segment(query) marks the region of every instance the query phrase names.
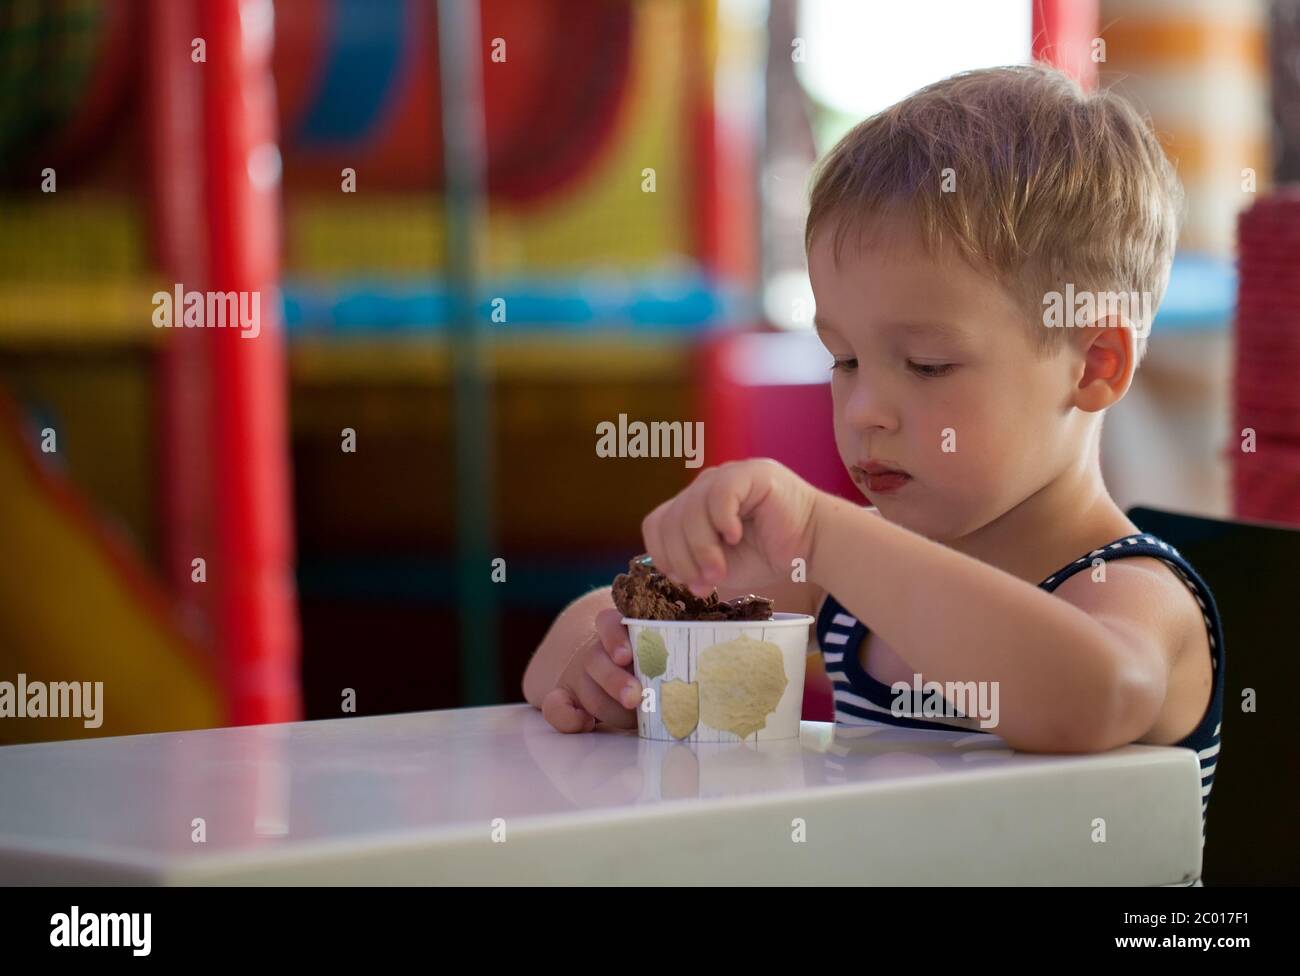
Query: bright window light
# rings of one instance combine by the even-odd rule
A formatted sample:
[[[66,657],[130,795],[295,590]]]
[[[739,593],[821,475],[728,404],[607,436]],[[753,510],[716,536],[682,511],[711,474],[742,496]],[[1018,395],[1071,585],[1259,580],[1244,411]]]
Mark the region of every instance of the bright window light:
[[[798,77],[812,98],[834,114],[818,137],[832,141],[857,122],[924,86],[962,70],[1027,62],[1031,60],[1032,13],[1030,0],[907,0],[801,0],[797,32],[804,42],[804,60],[795,63]]]

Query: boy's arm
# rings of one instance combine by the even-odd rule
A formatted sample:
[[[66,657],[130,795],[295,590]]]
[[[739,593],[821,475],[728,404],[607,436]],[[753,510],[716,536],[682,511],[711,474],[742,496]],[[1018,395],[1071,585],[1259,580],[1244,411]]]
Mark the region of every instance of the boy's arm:
[[[597,614],[614,606],[610,587],[606,586],[586,594],[574,601],[559,614],[534,653],[526,669],[522,685],[523,694],[528,703],[540,708],[545,697],[556,685],[559,677],[577,652],[589,644],[599,641],[594,622]]]
[[[830,495],[819,495],[808,571],[857,617],[863,620],[929,682],[997,682],[1000,722],[994,731],[1016,750],[1061,752],[1100,751],[1135,740],[1154,724],[1163,701],[1172,653],[1168,620],[1151,620],[1150,601],[1161,602],[1161,583],[1153,573],[1109,567],[1113,585],[1106,588],[1105,606],[1083,608],[987,564],[889,522],[872,512]]]

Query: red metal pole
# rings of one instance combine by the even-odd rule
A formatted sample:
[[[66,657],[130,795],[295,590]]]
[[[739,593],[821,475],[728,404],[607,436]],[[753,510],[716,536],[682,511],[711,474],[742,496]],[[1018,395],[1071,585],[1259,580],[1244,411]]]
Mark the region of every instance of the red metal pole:
[[[177,281],[196,288],[207,276],[206,215],[203,202],[204,164],[202,93],[203,66],[191,60],[192,41],[199,33],[196,5],[169,0],[150,0],[144,20],[149,56],[143,59],[145,116],[149,141],[149,170],[154,256],[168,289]],[[209,436],[208,348],[202,335],[185,329],[163,332],[158,350],[155,387],[157,458],[155,484],[165,579],[191,635],[210,647],[213,610],[210,589],[192,582],[192,559],[212,556]]]
[[[1033,0],[1033,38],[1032,53],[1035,61],[1051,64],[1075,78],[1087,92],[1096,88],[1098,75],[1098,63],[1093,60],[1093,42],[1099,35],[1099,0]]]
[[[203,329],[210,356],[215,558],[208,571],[216,594],[216,634],[229,684],[233,724],[287,721],[300,717],[295,590],[293,585],[284,339],[278,314],[279,158],[275,137],[274,91],[270,68],[273,15],[271,0],[204,0],[198,5],[201,34],[206,44],[206,63],[194,66],[203,72],[205,186],[210,290],[257,294],[261,312],[256,337],[237,329]]]

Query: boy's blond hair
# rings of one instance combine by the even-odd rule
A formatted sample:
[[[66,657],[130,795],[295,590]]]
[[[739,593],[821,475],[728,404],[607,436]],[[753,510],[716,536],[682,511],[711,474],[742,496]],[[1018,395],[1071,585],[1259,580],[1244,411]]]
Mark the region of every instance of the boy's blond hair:
[[[916,218],[928,249],[951,246],[977,269],[990,271],[1029,312],[1033,345],[1043,355],[1059,347],[1068,330],[1044,326],[1044,297],[1072,285],[1075,292],[1146,293],[1153,313],[1167,286],[1183,200],[1183,189],[1148,123],[1121,97],[1105,92],[1086,95],[1072,79],[1054,69],[1034,64],[967,71],[926,87],[854,127],[815,169],[805,236],[806,249],[822,226],[834,223],[833,251],[838,261],[845,233],[855,229],[860,238],[871,218],[900,210]],[[1140,360],[1151,323],[1136,320]]]

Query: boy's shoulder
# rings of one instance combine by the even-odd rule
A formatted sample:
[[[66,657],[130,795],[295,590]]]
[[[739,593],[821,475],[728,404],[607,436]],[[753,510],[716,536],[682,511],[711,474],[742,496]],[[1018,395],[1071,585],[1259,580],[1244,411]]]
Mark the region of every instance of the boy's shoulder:
[[[1135,555],[1122,559],[1109,560],[1096,568],[1075,573],[1056,588],[1054,594],[1085,611],[1094,619],[1123,631],[1146,635],[1147,641],[1159,648],[1171,669],[1189,652],[1209,648],[1206,612],[1189,582],[1166,560],[1150,555]]]
[[[1127,666],[1154,676],[1157,669],[1164,675],[1163,694],[1152,721],[1132,730],[1130,741],[1167,745],[1180,743],[1197,728],[1213,701],[1216,650],[1211,641],[1209,609],[1203,606],[1191,583],[1162,558],[1137,555],[1106,563],[1104,575],[1080,571],[1061,584],[1054,592],[1105,625],[1117,635],[1117,645],[1125,649]]]
[[[1137,609],[1148,607],[1157,612],[1171,604],[1183,609],[1190,607],[1197,611],[1196,620],[1201,619],[1195,598],[1187,583],[1166,560],[1152,555],[1137,554],[1121,559],[1101,559],[1069,577],[1056,586],[1053,592],[1072,603],[1099,610],[1114,607],[1128,606]]]

